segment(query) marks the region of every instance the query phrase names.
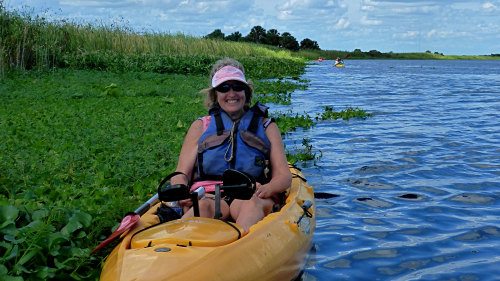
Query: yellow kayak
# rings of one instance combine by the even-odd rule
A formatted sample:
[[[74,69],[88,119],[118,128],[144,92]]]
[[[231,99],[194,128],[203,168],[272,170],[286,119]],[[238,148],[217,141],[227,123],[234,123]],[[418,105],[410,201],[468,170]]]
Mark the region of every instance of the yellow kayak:
[[[156,212],[158,205],[150,209],[124,237],[107,258],[101,272],[101,280],[190,280],[291,280],[297,277],[303,269],[312,241],[315,228],[316,213],[313,188],[307,184],[301,172],[297,168],[289,166],[294,178],[286,199],[286,204],[278,211],[270,214],[249,229],[249,233],[240,238],[243,228],[237,224],[214,219],[197,217],[174,220],[160,224]]]
[[[342,63],[338,64],[335,64],[334,67],[342,67],[346,66]]]

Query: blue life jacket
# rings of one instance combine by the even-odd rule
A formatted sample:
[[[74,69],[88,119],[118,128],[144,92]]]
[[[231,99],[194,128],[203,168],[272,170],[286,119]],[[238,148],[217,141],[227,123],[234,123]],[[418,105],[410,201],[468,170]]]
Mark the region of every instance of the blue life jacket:
[[[270,178],[269,168],[270,152],[270,142],[266,134],[262,120],[267,117],[267,107],[259,103],[257,103],[245,113],[241,119],[234,122],[227,113],[218,107],[212,108],[209,112],[212,118],[206,130],[200,137],[198,144],[197,164],[198,166],[198,178],[205,180],[219,180],[226,169],[235,169],[249,174],[256,178],[257,181],[263,184],[269,182]]]

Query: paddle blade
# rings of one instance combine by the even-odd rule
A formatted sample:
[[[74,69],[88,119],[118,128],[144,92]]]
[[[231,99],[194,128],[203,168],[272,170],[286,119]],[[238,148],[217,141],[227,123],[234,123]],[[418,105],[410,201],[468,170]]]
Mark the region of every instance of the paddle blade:
[[[141,217],[137,214],[129,214],[123,218],[118,228],[105,240],[98,245],[90,254],[91,255],[111,242],[117,237],[118,237],[126,231],[134,226],[140,218]]]
[[[351,54],[347,54],[344,59],[347,59],[350,55]]]

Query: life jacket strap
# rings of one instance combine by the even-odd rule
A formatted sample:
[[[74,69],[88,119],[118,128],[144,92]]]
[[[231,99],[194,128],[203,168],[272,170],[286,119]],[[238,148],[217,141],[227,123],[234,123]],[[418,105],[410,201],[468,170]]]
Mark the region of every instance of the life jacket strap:
[[[222,217],[221,212],[221,208],[220,204],[221,196],[220,184],[216,184],[215,189],[215,210],[214,219],[219,219]]]
[[[254,109],[252,109],[254,113],[251,121],[247,129],[249,131],[255,134],[257,133],[257,130],[259,125],[259,121],[261,117],[267,117],[268,115],[268,107],[263,105],[259,102],[257,102],[253,108]]]
[[[217,134],[218,136],[222,135],[222,134],[224,130],[224,126],[223,121],[221,115],[220,108],[218,107],[214,107],[210,109],[209,113],[214,114],[214,117],[216,122]]]

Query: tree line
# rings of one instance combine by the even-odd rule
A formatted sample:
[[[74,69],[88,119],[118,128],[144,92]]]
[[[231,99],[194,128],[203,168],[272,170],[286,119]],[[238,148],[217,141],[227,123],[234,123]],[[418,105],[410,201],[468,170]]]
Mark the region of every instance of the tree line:
[[[288,32],[281,34],[275,29],[266,30],[261,26],[254,26],[246,36],[243,36],[238,30],[227,36],[219,29],[216,29],[212,32],[203,38],[240,42],[250,42],[260,44],[270,45],[294,51],[307,49],[316,50],[320,50],[318,43],[308,38],[304,39],[299,43],[295,37]]]

